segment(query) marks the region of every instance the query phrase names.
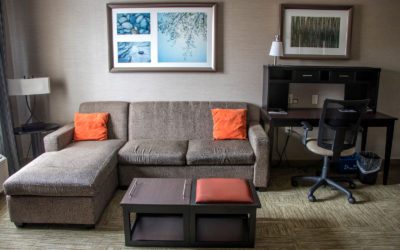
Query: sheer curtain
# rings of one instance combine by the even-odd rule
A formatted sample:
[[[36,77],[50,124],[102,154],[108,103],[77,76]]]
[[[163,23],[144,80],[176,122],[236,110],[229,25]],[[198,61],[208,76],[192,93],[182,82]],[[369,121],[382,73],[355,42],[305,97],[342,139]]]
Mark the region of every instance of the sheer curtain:
[[[0,154],[4,155],[7,158],[9,170],[9,174],[11,175],[17,171],[18,171],[19,167],[17,151],[15,139],[13,132],[13,126],[12,121],[11,108],[7,88],[6,65],[6,53],[5,34],[2,5],[0,0]]]

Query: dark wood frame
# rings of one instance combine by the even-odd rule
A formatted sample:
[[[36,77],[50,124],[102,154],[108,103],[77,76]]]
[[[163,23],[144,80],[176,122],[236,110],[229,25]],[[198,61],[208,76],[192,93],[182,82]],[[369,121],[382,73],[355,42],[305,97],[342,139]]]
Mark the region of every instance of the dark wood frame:
[[[108,3],[107,6],[107,14],[108,36],[109,52],[108,50],[109,62],[109,71],[113,73],[114,72],[151,71],[170,71],[174,72],[185,71],[189,72],[192,71],[206,71],[216,72],[217,49],[217,3],[153,3],[124,4],[118,3]],[[212,50],[211,67],[156,67],[138,68],[134,67],[128,68],[115,68],[113,59],[114,57],[113,51],[112,18],[112,9],[117,8],[173,8],[186,7],[190,8],[203,7],[208,7],[212,8],[214,20],[212,24]]]
[[[135,204],[130,200],[132,199],[128,193],[135,189],[135,179],[133,179],[131,184],[121,202],[123,213],[125,242],[126,246],[139,246],[190,247],[254,247],[256,227],[256,209],[262,207],[256,191],[252,182],[247,180],[254,202],[250,204],[240,203],[227,203],[199,204],[195,202],[196,190],[196,179],[186,179],[188,184],[183,188],[183,192],[191,195],[185,196],[185,202],[181,204],[150,204]],[[169,217],[182,217],[183,236],[179,239],[163,240],[137,240],[133,239],[137,225],[141,223],[141,217],[161,216],[160,223],[169,223],[166,221],[162,221],[162,216]],[[204,219],[208,221],[215,221],[223,228],[227,228],[226,222],[230,223],[234,222],[236,226],[242,226],[240,233],[241,240],[232,237],[229,233],[231,228],[220,231],[225,239],[230,239],[222,241],[206,240],[208,236],[213,238],[216,236],[207,234],[207,230],[203,230],[210,225],[205,223]],[[169,191],[168,185],[174,185],[168,182],[161,187],[155,185],[150,187],[156,192],[159,188],[164,188]],[[130,218],[131,213],[136,213],[136,218],[132,223]],[[203,236],[203,240],[196,238],[199,234]],[[147,234],[150,235],[154,233],[151,229]],[[142,182],[144,178],[136,178]],[[199,220],[203,220],[201,224]]]
[[[288,9],[295,9],[320,10],[339,10],[348,11],[348,18],[349,20],[347,28],[346,55],[304,55],[286,54],[283,50],[283,56],[279,57],[282,59],[349,59],[350,57],[351,44],[352,24],[353,6],[325,5],[310,5],[288,4],[280,4],[280,31],[281,39],[283,43],[283,46],[285,46],[284,41],[284,25],[285,11]]]

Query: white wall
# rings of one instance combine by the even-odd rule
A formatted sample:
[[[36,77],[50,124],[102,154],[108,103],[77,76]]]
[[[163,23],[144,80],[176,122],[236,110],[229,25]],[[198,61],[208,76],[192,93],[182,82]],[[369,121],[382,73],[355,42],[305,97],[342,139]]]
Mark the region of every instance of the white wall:
[[[107,0],[7,0],[6,4],[10,33],[12,64],[15,78],[25,75],[39,75],[50,76],[52,92],[48,97],[41,97],[39,105],[41,109],[40,116],[47,121],[62,123],[70,122],[80,103],[85,101],[110,100],[136,101],[143,100],[220,100],[243,101],[259,105],[262,101],[262,87],[263,65],[272,63],[273,59],[268,56],[269,47],[275,35],[279,30],[279,4],[285,1],[273,0],[218,0],[218,20],[217,73],[108,73],[108,53],[106,6]],[[400,29],[398,19],[400,1],[392,0],[375,1],[371,0],[328,1],[332,4],[355,5],[354,12],[351,60],[307,60],[280,60],[281,64],[334,65],[382,67],[382,71],[378,105],[378,110],[400,117],[400,99],[398,94],[400,81],[400,50],[398,44],[400,37]],[[385,138],[383,129],[370,129],[368,140],[368,149],[382,154]],[[298,142],[289,145],[289,158],[296,159],[308,157]],[[395,139],[392,157],[400,158],[400,131],[398,123],[395,130]],[[289,3],[321,3],[316,0],[293,0]],[[136,2],[130,0],[118,2]]]

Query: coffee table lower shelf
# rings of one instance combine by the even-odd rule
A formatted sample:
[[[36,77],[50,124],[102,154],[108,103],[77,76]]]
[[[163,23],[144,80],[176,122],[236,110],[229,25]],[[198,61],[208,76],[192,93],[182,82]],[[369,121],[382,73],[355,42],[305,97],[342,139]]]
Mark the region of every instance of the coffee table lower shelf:
[[[254,186],[249,181],[249,186],[255,201],[249,204],[233,203],[211,203],[197,204],[195,200],[196,182],[186,179],[139,179],[137,183],[133,181],[121,203],[123,210],[125,241],[126,246],[172,247],[254,247],[256,222],[256,209],[261,206]],[[152,199],[155,194],[159,194],[158,199]],[[164,196],[171,200],[164,201]],[[136,214],[133,221],[132,214]],[[153,196],[147,196],[150,192]],[[133,191],[137,185],[137,190]],[[171,194],[172,198],[167,196]]]
[[[131,238],[132,241],[184,241],[183,217],[179,215],[148,214],[136,214],[136,218],[135,222],[132,227],[132,231]]]

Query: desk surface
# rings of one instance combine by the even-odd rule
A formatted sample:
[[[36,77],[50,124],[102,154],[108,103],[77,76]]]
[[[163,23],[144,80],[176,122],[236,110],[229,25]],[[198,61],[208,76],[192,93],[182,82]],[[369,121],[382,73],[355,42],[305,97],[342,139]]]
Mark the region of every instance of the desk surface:
[[[14,133],[15,135],[32,134],[42,133],[51,131],[56,130],[60,127],[60,125],[52,123],[46,123],[45,122],[44,127],[32,130],[23,130],[23,128],[21,127],[15,127],[14,129]]]
[[[278,126],[282,123],[283,126],[300,126],[300,121],[308,121],[314,126],[318,125],[319,120],[321,115],[322,109],[318,108],[298,109],[289,109],[286,114],[268,114],[267,110],[263,108],[261,111],[261,117],[264,122],[269,123],[273,123],[274,126]],[[384,126],[388,123],[394,122],[397,118],[378,112],[374,113],[367,113],[362,116],[362,125],[369,126]]]

